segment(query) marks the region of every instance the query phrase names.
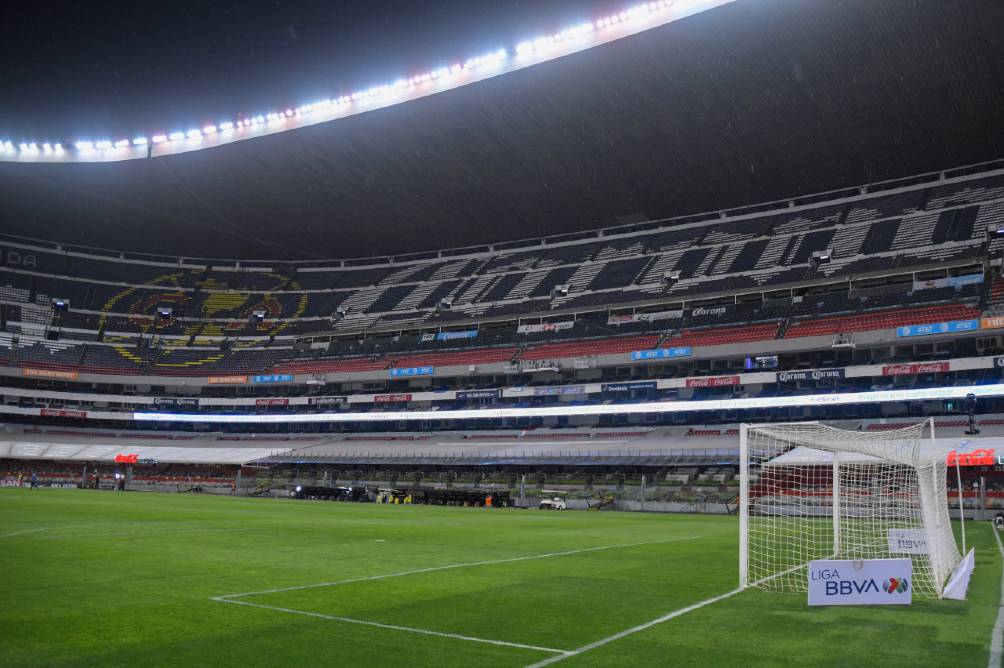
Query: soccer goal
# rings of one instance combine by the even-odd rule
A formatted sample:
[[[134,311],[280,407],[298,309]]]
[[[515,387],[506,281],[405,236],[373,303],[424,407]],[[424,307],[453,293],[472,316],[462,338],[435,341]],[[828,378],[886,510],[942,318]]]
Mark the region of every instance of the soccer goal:
[[[914,595],[941,598],[947,580],[961,560],[948,513],[946,456],[935,446],[932,420],[906,427],[875,432],[847,431],[812,422],[740,426],[740,586],[787,592],[807,592],[806,565],[814,559],[868,559],[909,557],[913,561]]]

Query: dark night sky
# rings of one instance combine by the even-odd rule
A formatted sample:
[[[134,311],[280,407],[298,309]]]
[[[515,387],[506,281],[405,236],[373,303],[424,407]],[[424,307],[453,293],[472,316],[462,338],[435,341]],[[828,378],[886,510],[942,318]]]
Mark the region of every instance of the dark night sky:
[[[0,9],[3,37],[0,41],[0,137],[44,139],[142,134],[201,125],[240,113],[257,113],[345,93],[490,51],[626,7],[626,0],[472,0],[398,1],[349,0],[312,2],[215,0],[210,2],[5,2]]]
[[[0,231],[34,238],[140,252],[234,258],[347,258],[422,251],[542,236],[747,205],[1004,158],[1000,108],[1004,108],[1004,2],[1000,0],[744,0],[544,64],[404,104],[254,140],[154,159],[94,164],[0,163]],[[490,0],[445,2],[291,5],[212,4],[192,10],[169,3],[38,8],[36,3],[0,4],[0,136],[50,141],[175,130],[334,96],[448,64],[622,9],[634,0]]]

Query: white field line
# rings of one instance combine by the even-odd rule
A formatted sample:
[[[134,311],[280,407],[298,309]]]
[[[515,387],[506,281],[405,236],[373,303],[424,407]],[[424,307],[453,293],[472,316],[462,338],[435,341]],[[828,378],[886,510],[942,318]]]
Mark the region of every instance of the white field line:
[[[180,530],[150,531],[122,532],[99,533],[85,534],[76,534],[52,536],[32,536],[38,540],[57,540],[79,538],[91,538],[121,536],[150,536],[157,537],[165,535],[201,533],[244,532],[253,530],[249,528],[232,528],[228,529],[202,529]]]
[[[341,585],[360,582],[379,580],[453,569],[518,562],[556,557],[607,550],[694,540],[701,538],[700,536],[685,537],[653,541],[602,546],[518,557],[443,565],[393,573],[360,577],[336,581],[263,590],[223,595],[210,598],[216,601],[224,601],[251,596]]]
[[[739,587],[728,592],[673,611],[662,616],[575,649],[530,665],[526,668],[540,668],[583,653],[660,624],[706,606],[728,598],[742,592],[745,588]],[[805,566],[807,564],[800,564],[786,570],[753,582],[749,586],[754,587],[785,575]]]
[[[992,632],[990,653],[988,663],[988,668],[999,668],[1002,664],[1002,642],[1004,642],[1004,570],[1002,571],[1000,599],[998,605],[999,609],[995,625]],[[1004,543],[1002,543],[999,532],[992,523],[991,528],[994,534],[1003,563],[1004,561]],[[1002,569],[1004,569],[1004,564],[1002,564]]]
[[[74,529],[88,528],[98,526],[109,526],[114,524],[112,523],[98,523],[96,524],[88,524],[58,527],[38,528],[19,531],[0,535],[0,539],[15,537],[27,534],[49,531],[56,531]]]
[[[552,653],[562,655],[564,650],[499,640],[481,638],[459,634],[449,633],[377,622],[300,610],[292,609],[218,597],[214,599],[220,602],[276,611],[334,621],[350,623],[406,632],[452,639]]]

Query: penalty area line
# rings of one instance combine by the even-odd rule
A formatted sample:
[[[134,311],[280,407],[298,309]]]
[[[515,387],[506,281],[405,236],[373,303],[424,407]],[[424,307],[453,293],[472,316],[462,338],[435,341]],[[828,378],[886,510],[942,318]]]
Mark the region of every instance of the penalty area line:
[[[405,632],[444,638],[544,652],[560,655],[566,654],[567,650],[558,649],[500,640],[488,639],[452,633],[417,628],[340,616],[331,615],[243,601],[217,597],[211,600],[225,603],[276,611],[326,620],[349,623]]]
[[[619,544],[524,556],[482,561],[443,565],[393,573],[353,578],[343,580],[231,594],[227,594],[210,598],[216,601],[225,601],[252,596],[326,587],[391,578],[478,566],[504,564],[608,550],[695,540],[703,536],[692,536],[627,544]]]

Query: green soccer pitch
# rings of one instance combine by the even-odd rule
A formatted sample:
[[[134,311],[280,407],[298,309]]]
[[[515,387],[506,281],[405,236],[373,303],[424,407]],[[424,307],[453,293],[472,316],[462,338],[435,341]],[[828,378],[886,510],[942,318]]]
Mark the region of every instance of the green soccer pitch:
[[[1002,558],[990,523],[967,524],[977,563],[968,602],[919,600],[908,608],[807,608],[804,595],[737,591],[737,518],[715,516],[402,506],[52,489],[30,490],[1,489],[0,494],[0,666],[67,665],[273,666],[346,665],[371,666],[651,666],[987,666],[1000,603]]]

